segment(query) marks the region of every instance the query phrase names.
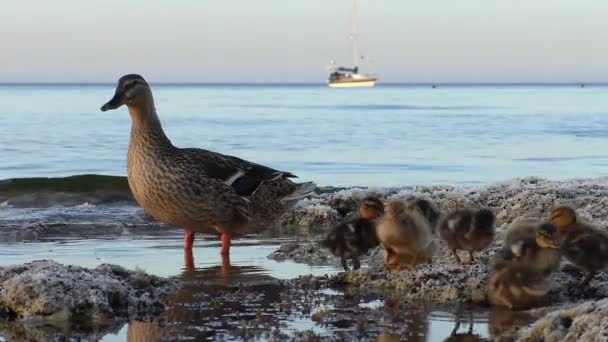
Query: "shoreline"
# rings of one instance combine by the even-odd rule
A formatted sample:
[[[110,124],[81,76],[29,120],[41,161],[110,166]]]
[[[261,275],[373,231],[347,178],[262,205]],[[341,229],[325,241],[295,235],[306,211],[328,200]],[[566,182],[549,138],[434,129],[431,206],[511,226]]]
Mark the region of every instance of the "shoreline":
[[[402,334],[404,329],[394,325],[388,310],[405,312],[410,304],[431,302],[455,309],[461,301],[468,309],[490,311],[490,337],[498,339],[524,339],[545,334],[547,325],[559,326],[559,336],[583,336],[585,329],[577,328],[585,325],[577,316],[580,311],[592,318],[605,313],[608,307],[608,273],[602,272],[592,282],[592,291],[582,292],[576,289],[582,275],[566,262],[562,262],[561,269],[552,276],[552,287],[543,306],[524,311],[513,312],[491,309],[484,300],[491,257],[501,246],[501,237],[508,225],[518,218],[526,216],[545,217],[551,208],[559,204],[573,205],[585,220],[604,228],[608,222],[608,178],[551,181],[535,178],[524,178],[485,186],[467,187],[439,186],[419,186],[396,189],[354,188],[322,193],[303,201],[281,218],[282,230],[292,232],[299,237],[294,241],[284,242],[267,257],[276,260],[287,260],[308,265],[322,265],[339,266],[339,260],[320,247],[318,242],[328,228],[352,215],[360,199],[373,193],[383,200],[420,197],[432,200],[443,213],[457,208],[486,206],[495,211],[497,219],[497,235],[491,246],[477,255],[477,263],[470,265],[458,265],[443,244],[433,264],[417,266],[413,271],[387,273],[382,268],[382,251],[378,247],[362,259],[363,268],[359,271],[341,272],[328,276],[302,276],[289,280],[280,280],[267,276],[252,280],[246,277],[236,286],[204,285],[226,298],[217,305],[229,308],[245,298],[257,303],[256,291],[268,288],[281,292],[281,300],[293,301],[286,309],[291,314],[286,316],[271,313],[265,303],[259,304],[265,318],[247,329],[252,337],[261,337],[259,329],[272,326],[293,315],[304,317],[313,327],[291,336],[296,340],[318,335],[324,324],[336,325],[347,324],[351,330],[366,329],[368,334]],[[60,281],[73,281],[76,286],[86,286],[81,279],[73,276],[75,271],[94,276],[112,274],[121,279],[131,279],[138,271],[129,271],[119,266],[115,273],[112,266],[101,266],[91,269],[60,265],[51,261],[45,261],[0,268],[0,300],[5,308],[17,297],[22,305],[35,305],[36,301],[6,290],[14,287],[14,270],[38,269],[30,265],[42,265]],[[157,283],[166,285],[153,302],[166,305],[167,298],[179,297],[188,279],[155,277]],[[18,329],[23,320],[13,320],[19,317],[19,306],[14,306],[2,323],[8,329]],[[130,318],[104,309],[112,324],[106,325],[109,331],[116,331],[118,322],[123,323]],[[35,283],[40,294],[53,293],[53,283]],[[356,310],[358,301],[380,302],[364,310]],[[127,294],[138,280],[121,281]],[[61,236],[61,228],[55,226],[46,232],[54,236]],[[230,324],[229,336],[237,336],[243,332]],[[331,306],[307,308],[311,303],[328,302]],[[57,310],[59,321],[70,321],[62,310]],[[346,311],[341,306],[345,300],[352,306]],[[156,323],[162,313],[147,318]],[[150,221],[159,232],[166,228]],[[137,221],[145,226],[147,221],[139,216]],[[20,229],[20,224],[16,223],[7,229]],[[199,296],[203,303],[213,298]],[[96,210],[92,205],[85,210]]]

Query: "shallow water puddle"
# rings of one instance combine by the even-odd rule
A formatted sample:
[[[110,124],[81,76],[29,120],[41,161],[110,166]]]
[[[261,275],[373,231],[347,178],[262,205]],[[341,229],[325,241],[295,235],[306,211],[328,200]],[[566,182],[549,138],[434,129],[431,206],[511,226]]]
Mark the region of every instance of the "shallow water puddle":
[[[362,297],[325,286],[295,286],[288,279],[311,274],[318,276],[340,272],[335,267],[311,266],[289,262],[277,262],[266,257],[278,247],[279,239],[236,239],[231,255],[232,267],[228,274],[220,266],[219,245],[218,239],[197,239],[194,251],[196,270],[189,273],[183,270],[183,255],[182,234],[167,236],[136,236],[102,239],[56,239],[38,242],[2,244],[0,250],[0,265],[18,264],[40,259],[53,259],[62,263],[91,267],[104,263],[115,263],[131,269],[137,268],[162,276],[176,276],[182,280],[182,285],[178,291],[167,298],[168,309],[148,322],[132,322],[96,333],[96,338],[106,341],[153,341],[165,338],[185,340],[229,339],[256,339],[269,340],[300,339],[314,335],[341,339],[384,340],[390,341],[405,337],[411,340],[441,341],[453,334],[468,332],[468,316],[464,313],[461,325],[454,330],[456,306],[443,306],[441,312],[431,304],[391,307],[382,295],[367,295]],[[480,337],[488,337],[487,313],[475,313],[473,333]],[[43,331],[48,327],[37,327]]]

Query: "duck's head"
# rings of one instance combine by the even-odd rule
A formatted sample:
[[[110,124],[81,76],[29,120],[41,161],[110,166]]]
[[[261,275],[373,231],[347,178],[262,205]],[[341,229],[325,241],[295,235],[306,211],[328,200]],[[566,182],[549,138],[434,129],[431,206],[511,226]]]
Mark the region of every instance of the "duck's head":
[[[554,209],[552,212],[550,220],[553,225],[560,231],[564,230],[569,226],[573,225],[577,221],[576,214],[575,210],[573,208],[566,206],[562,206]]]
[[[543,248],[548,248],[555,249],[559,248],[558,244],[559,238],[559,233],[556,228],[554,224],[550,223],[544,223],[539,226],[537,230],[536,237],[536,241],[537,245]]]
[[[359,216],[364,219],[373,220],[378,218],[384,214],[384,206],[381,200],[376,197],[370,196],[363,199],[360,206],[359,211]]]
[[[405,208],[405,204],[403,201],[397,200],[391,200],[387,205],[387,212],[389,216],[395,217],[404,212]]]
[[[142,76],[135,74],[131,74],[120,77],[115,92],[114,97],[100,108],[102,111],[113,110],[125,105],[129,107],[140,107],[145,105],[151,100],[151,91],[147,83]]]

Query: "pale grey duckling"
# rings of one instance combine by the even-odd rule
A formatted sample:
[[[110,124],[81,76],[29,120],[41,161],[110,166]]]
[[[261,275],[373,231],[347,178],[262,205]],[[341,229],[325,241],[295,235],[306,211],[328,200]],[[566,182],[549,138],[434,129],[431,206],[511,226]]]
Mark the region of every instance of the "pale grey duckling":
[[[273,221],[298,200],[311,194],[316,186],[312,183],[297,184],[289,179],[297,176],[289,172],[280,171],[235,157],[197,148],[181,148],[174,146],[166,135],[156,112],[152,91],[146,81],[139,75],[131,74],[120,77],[113,98],[101,107],[102,111],[112,110],[127,105],[132,124],[127,162],[128,182],[136,201],[156,220],[180,227],[186,230],[184,244],[187,269],[193,267],[192,246],[196,232],[221,235],[223,263],[229,267],[229,254],[232,235],[247,233],[248,227]]]
[[[363,199],[359,207],[358,213],[358,217],[349,221],[343,223],[332,228],[325,239],[321,243],[322,246],[329,249],[332,254],[341,258],[341,264],[346,271],[349,271],[347,259],[353,259],[353,269],[356,270],[360,268],[360,264],[359,257],[365,254],[372,248],[377,246],[379,242],[376,232],[376,220],[384,214],[384,205],[378,198],[369,196]]]
[[[551,220],[558,230],[562,238],[560,249],[566,258],[575,265],[589,274],[582,280],[582,286],[586,287],[590,282],[596,273],[600,271],[608,271],[608,233],[605,229],[601,230],[577,218],[575,210],[570,207],[564,206],[554,209],[551,216]]]
[[[385,256],[384,261],[386,269],[413,269],[419,262],[432,262],[433,255],[436,251],[436,243],[430,226],[422,211],[416,205],[411,210],[405,202],[398,200],[391,200],[387,206],[387,211],[377,226],[377,231],[378,237],[385,250]],[[409,262],[405,261],[409,258]]]
[[[483,250],[489,246],[493,240],[495,233],[495,217],[491,210],[485,209],[474,210],[470,209],[463,209],[453,211],[444,217],[441,222],[439,228],[441,237],[445,240],[459,264],[461,261],[456,251],[463,250],[469,252],[469,263],[474,262],[474,252]]]

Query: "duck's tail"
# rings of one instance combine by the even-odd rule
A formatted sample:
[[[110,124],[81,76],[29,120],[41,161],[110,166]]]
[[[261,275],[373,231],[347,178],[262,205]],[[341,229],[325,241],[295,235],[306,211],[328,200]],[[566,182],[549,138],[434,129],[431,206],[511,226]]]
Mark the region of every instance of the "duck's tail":
[[[295,202],[313,194],[316,188],[316,184],[313,182],[302,183],[296,184],[295,190],[291,193],[281,198],[281,202],[285,203],[286,202]]]

